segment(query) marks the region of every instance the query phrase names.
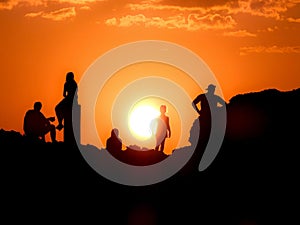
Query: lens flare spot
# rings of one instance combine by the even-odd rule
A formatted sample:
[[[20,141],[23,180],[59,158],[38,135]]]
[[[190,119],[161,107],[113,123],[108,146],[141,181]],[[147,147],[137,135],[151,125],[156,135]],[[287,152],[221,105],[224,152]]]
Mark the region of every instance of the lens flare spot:
[[[135,105],[129,113],[129,117],[128,122],[129,129],[132,135],[139,140],[146,140],[152,137],[153,134],[151,126],[151,122],[160,115],[160,114],[159,110],[154,107],[150,105]]]

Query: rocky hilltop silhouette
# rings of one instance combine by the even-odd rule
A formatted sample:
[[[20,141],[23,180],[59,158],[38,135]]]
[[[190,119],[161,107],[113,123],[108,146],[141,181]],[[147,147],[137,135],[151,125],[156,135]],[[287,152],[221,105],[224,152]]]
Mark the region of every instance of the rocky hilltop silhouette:
[[[236,138],[240,137],[241,138],[257,137],[270,134],[275,135],[285,135],[290,133],[288,129],[295,128],[299,125],[299,109],[300,89],[294,89],[296,90],[282,92],[275,89],[263,90],[265,91],[237,95],[230,100],[228,111],[228,123],[227,130],[228,137]]]
[[[164,152],[153,150],[155,149],[140,148],[137,146],[127,146],[125,150],[117,151],[109,151],[110,154],[120,161],[131,165],[140,166],[145,166],[154,164],[159,162],[167,158],[169,156],[164,153]]]
[[[198,165],[204,150],[198,145],[191,159],[182,170],[167,180],[157,184],[143,187],[133,187],[116,184],[99,175],[84,161],[77,146],[61,142],[55,143],[32,142],[18,132],[0,130],[1,162],[2,207],[6,211],[24,215],[31,221],[36,220],[36,214],[45,218],[75,220],[81,215],[85,218],[94,219],[98,221],[108,221],[113,224],[193,224],[197,223],[210,224],[291,224],[298,217],[298,213],[292,202],[299,200],[299,184],[298,180],[300,168],[298,153],[300,149],[299,138],[300,116],[300,89],[283,92],[275,89],[270,89],[262,91],[237,95],[231,98],[227,106],[227,127],[223,144],[215,160],[206,170],[201,173],[197,171]],[[86,146],[89,150],[98,151],[94,146]],[[71,211],[69,215],[66,210]]]

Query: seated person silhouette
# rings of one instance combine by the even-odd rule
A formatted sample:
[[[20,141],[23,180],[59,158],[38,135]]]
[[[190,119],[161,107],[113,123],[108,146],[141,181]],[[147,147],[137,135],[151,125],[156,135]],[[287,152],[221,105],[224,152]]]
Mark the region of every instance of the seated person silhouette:
[[[53,143],[56,142],[56,133],[55,126],[49,122],[51,121],[51,122],[55,121],[55,117],[52,117],[46,118],[40,111],[42,107],[42,103],[40,102],[35,102],[34,105],[34,109],[28,110],[25,115],[24,119],[23,128],[24,131],[26,136],[33,138],[41,139],[45,142],[45,136],[49,131],[50,133],[51,139]]]
[[[161,115],[157,119],[157,126],[155,136],[156,134],[156,145],[155,150],[159,151],[159,150],[163,152],[164,150],[165,142],[165,140],[168,136],[169,139],[171,136],[171,130],[169,121],[169,117],[165,115],[166,111],[166,107],[165,105],[161,105],[160,108]]]
[[[56,105],[55,110],[58,121],[58,125],[57,125],[56,129],[60,130],[64,127],[63,123],[63,119],[65,118],[66,111],[71,110],[72,110],[72,106],[74,98],[77,100],[77,84],[75,80],[74,79],[74,73],[72,72],[68,72],[66,75],[66,80],[64,86],[63,93],[64,99],[62,100]]]
[[[111,136],[107,139],[106,144],[106,149],[110,152],[117,152],[122,150],[122,141],[119,137],[119,130],[117,128],[113,128],[111,132]]]
[[[209,84],[207,88],[206,87],[207,92],[199,95],[193,100],[192,104],[193,108],[199,113],[200,126],[202,137],[204,137],[208,138],[211,128],[211,112],[216,112],[220,109],[226,105],[226,103],[220,96],[216,95],[215,94],[215,90],[216,86],[212,84]],[[200,108],[196,105],[200,103]]]

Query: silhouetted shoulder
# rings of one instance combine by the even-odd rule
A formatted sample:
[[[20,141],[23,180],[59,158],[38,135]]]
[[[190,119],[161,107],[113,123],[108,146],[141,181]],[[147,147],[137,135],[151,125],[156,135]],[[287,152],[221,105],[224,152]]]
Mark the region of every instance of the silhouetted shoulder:
[[[200,94],[197,96],[196,97],[194,100],[194,102],[198,102],[197,103],[204,100],[205,98],[206,100],[206,96],[203,92],[202,94]]]

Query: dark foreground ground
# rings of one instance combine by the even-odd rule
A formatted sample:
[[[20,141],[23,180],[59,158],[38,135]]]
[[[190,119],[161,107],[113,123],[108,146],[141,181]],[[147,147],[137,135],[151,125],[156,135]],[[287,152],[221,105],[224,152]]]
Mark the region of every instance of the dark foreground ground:
[[[204,172],[198,172],[197,167],[199,160],[199,149],[188,164],[180,171],[169,179],[157,184],[139,187],[126,186],[114,183],[102,177],[97,173],[85,162],[76,146],[68,145],[63,143],[51,144],[31,143],[18,133],[13,131],[0,130],[1,156],[1,220],[6,221],[10,224],[43,224],[47,222],[55,223],[74,223],[95,224],[122,224],[139,225],[174,224],[214,224],[251,225],[274,224],[299,224],[299,176],[300,166],[298,154],[300,150],[299,139],[299,111],[292,101],[288,102],[285,109],[278,109],[272,101],[277,102],[278,98],[283,99],[288,95],[288,99],[299,100],[299,92],[287,93],[279,93],[273,90],[261,96],[238,96],[243,100],[232,99],[228,112],[228,126],[224,142],[220,151],[213,163]],[[263,103],[262,96],[267,96],[269,105]]]

